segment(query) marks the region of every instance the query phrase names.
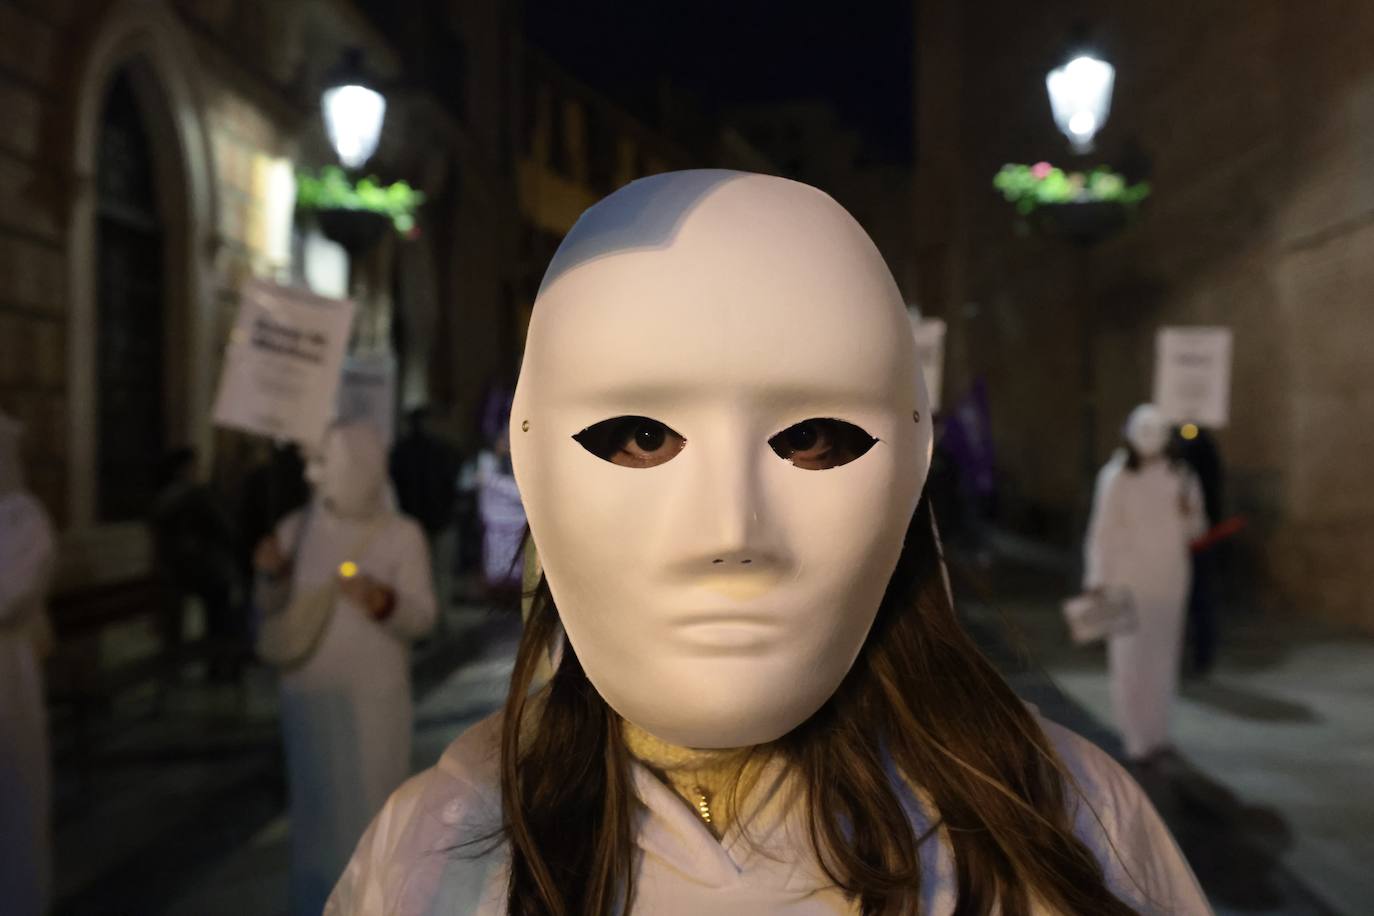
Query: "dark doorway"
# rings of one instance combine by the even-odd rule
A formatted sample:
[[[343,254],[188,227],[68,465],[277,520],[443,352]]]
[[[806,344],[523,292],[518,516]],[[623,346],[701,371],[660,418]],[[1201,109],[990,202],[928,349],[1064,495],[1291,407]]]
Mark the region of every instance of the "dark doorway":
[[[153,147],[130,76],[126,70],[113,79],[102,111],[97,168],[97,391],[97,515],[102,523],[145,518],[157,490],[156,467],[166,443],[164,372],[165,298],[165,228],[158,204]]]

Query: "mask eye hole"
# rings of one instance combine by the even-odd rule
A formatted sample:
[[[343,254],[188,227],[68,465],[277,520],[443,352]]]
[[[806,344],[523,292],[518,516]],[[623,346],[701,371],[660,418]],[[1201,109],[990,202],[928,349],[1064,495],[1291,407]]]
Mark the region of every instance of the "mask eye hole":
[[[572,437],[588,451],[602,459],[616,465],[634,468],[649,468],[663,464],[675,457],[686,445],[685,438],[661,422],[642,416],[622,416],[605,420],[588,427]]]
[[[841,420],[821,418],[812,418],[790,426],[769,439],[769,445],[778,456],[798,467],[809,470],[823,470],[848,464],[865,454],[878,440],[859,427]]]

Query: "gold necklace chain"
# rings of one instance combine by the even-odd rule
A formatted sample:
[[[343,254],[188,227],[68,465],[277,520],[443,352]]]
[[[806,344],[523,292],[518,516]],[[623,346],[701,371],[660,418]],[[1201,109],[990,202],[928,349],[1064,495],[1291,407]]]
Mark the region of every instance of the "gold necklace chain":
[[[698,814],[704,822],[708,825],[712,823],[712,816],[709,802],[709,798],[703,787],[698,785],[693,787],[692,793],[695,798],[695,808]]]

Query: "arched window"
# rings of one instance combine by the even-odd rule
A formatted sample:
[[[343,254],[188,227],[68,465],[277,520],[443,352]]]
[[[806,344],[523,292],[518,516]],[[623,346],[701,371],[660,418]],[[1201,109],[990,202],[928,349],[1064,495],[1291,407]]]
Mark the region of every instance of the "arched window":
[[[158,202],[155,165],[150,137],[129,73],[121,70],[111,82],[101,115],[97,165],[96,404],[97,515],[100,522],[128,521],[146,517],[157,488],[156,470],[166,442],[166,393],[164,389],[165,230]]]

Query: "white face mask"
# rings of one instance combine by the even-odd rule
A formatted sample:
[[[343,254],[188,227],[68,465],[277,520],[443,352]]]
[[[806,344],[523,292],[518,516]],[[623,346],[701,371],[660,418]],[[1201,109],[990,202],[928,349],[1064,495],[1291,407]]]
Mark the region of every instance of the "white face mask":
[[[310,460],[308,476],[326,507],[337,515],[354,518],[367,518],[384,509],[384,491],[387,471],[385,450],[380,437],[370,425],[358,423],[336,425],[328,431],[319,453]]]
[[[533,315],[511,420],[512,461],[541,561],[569,639],[596,690],[626,719],[670,744],[707,748],[750,746],[778,738],[806,720],[834,693],[866,641],[929,468],[932,426],[906,311],[890,273],[866,234],[836,202],[811,187],[777,178],[715,170],[663,174],[631,184],[584,214],[554,258]]]
[[[1148,459],[1157,457],[1165,452],[1170,436],[1170,429],[1168,424],[1155,406],[1151,404],[1142,404],[1133,410],[1127,421],[1125,429],[1125,438],[1141,457]]]

